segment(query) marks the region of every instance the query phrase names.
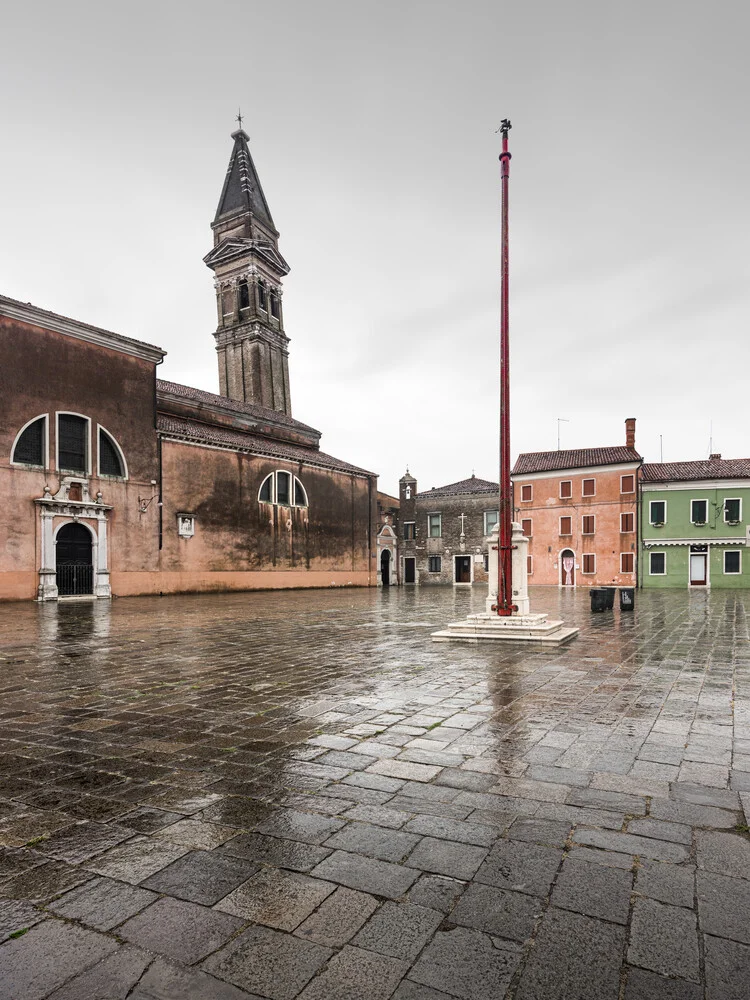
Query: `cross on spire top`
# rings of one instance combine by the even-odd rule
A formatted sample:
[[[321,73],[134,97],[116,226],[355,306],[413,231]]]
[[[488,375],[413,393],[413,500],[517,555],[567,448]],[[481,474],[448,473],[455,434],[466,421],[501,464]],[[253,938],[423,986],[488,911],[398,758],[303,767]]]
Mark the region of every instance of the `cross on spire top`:
[[[238,123],[239,130],[240,129],[242,129],[243,117],[241,113],[241,109],[239,107],[238,109],[238,113],[235,119]]]

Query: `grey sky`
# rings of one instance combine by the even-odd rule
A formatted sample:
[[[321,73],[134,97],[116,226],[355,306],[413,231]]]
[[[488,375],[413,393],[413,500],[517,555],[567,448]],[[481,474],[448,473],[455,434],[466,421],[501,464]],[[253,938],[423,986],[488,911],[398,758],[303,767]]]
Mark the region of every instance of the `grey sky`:
[[[380,488],[392,493],[407,461],[423,489],[476,474],[497,477],[499,274],[499,121],[511,117],[511,301],[513,453],[554,448],[560,416],[563,448],[624,443],[624,418],[638,417],[637,444],[648,460],[658,461],[662,433],[665,461],[707,457],[711,420],[714,449],[729,458],[750,456],[745,416],[750,308],[747,114],[749,14],[740,2],[532,3],[334,0],[100,3],[70,1],[16,5],[3,11],[4,52],[0,67],[3,149],[0,171],[0,292],[161,346],[169,352],[160,376],[218,392],[212,276],[203,263],[240,105],[254,158],[290,265],[284,300],[294,416],[323,430],[323,449],[381,474]]]

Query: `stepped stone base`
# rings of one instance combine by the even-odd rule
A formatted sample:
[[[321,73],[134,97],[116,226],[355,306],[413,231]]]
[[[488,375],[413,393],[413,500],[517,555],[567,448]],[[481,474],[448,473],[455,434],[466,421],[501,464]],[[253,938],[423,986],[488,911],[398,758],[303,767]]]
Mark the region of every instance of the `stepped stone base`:
[[[462,621],[449,624],[445,629],[431,634],[433,641],[453,641],[476,642],[487,640],[497,640],[535,642],[550,645],[560,645],[574,638],[579,632],[578,628],[565,626],[562,620],[549,620],[547,614],[531,614],[502,617],[492,614],[484,613],[470,616]]]

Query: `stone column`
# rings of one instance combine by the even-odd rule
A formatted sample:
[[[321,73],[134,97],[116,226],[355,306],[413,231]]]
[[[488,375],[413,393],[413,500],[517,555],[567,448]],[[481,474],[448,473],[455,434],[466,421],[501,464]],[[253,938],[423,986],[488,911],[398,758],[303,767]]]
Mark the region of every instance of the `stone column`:
[[[512,554],[512,564],[513,602],[518,608],[517,615],[524,615],[529,614],[529,606],[527,572],[528,539],[524,534],[520,524],[513,522],[512,529],[511,543],[513,547]],[[498,563],[499,523],[496,523],[489,538],[488,596],[486,602],[486,610],[488,614],[493,614],[492,606],[497,603],[498,583]]]
[[[94,587],[94,593],[95,597],[111,598],[111,591],[108,566],[107,518],[103,513],[98,515],[97,533],[98,539],[95,570],[96,576]]]
[[[39,572],[38,601],[56,600],[58,596],[58,590],[56,582],[56,565],[53,517],[53,511],[44,507],[40,507],[41,529],[41,565]]]

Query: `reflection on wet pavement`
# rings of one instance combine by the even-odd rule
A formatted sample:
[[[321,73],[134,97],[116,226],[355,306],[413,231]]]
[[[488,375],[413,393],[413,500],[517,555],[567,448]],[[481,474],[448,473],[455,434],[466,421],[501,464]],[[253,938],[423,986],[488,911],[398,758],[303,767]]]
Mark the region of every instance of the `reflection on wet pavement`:
[[[208,595],[92,603],[0,605],[0,998],[267,998],[271,1000],[439,1000],[443,998],[641,1000],[746,998],[750,972],[750,646],[743,593],[638,593],[635,613],[590,614],[587,593],[532,592],[533,606],[581,627],[580,637],[563,650],[504,644],[448,645],[431,643],[430,631],[482,608],[485,593],[477,587]]]

